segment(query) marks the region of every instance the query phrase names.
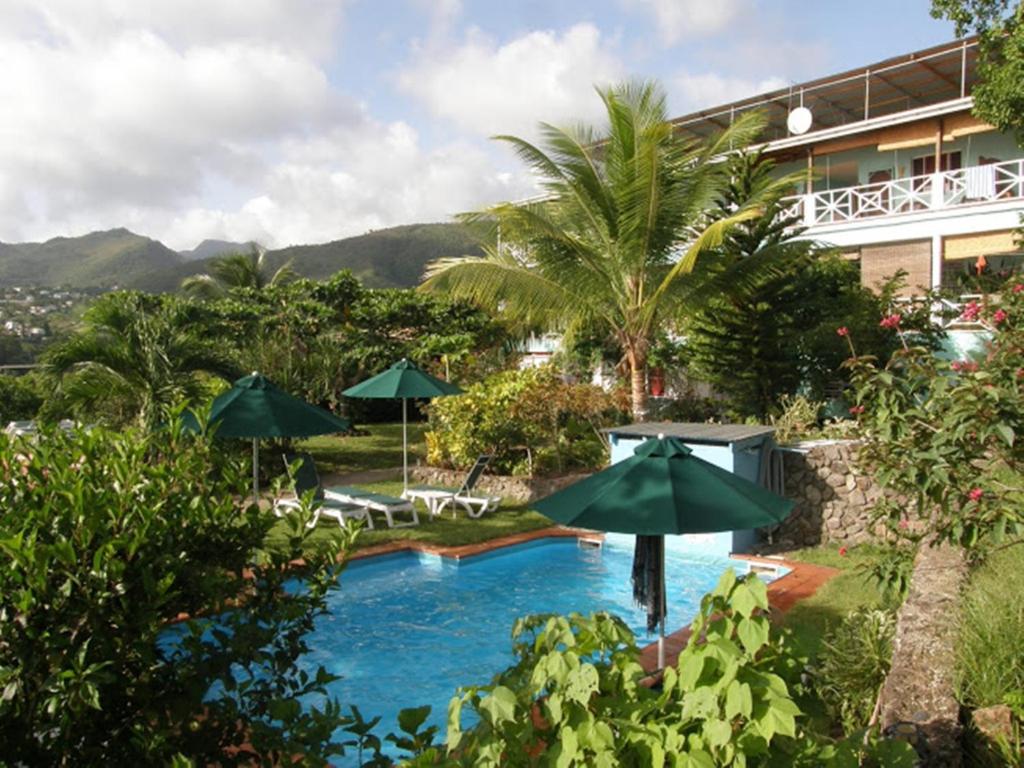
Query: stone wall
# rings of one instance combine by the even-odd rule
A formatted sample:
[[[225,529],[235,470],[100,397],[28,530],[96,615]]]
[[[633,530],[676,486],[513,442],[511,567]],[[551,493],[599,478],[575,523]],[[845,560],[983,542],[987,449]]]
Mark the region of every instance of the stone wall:
[[[891,668],[881,692],[880,722],[885,733],[912,742],[921,758],[921,764],[938,768],[958,768],[962,761],[959,740],[961,731],[959,706],[954,691],[955,646],[958,625],[951,618],[959,614],[960,597],[967,570],[963,551],[950,545],[932,546],[925,542],[916,557],[907,598],[898,611]]]
[[[785,496],[798,503],[788,519],[772,532],[773,545],[780,548],[795,548],[831,542],[856,543],[884,534],[884,527],[873,527],[871,509],[883,490],[870,476],[858,470],[856,456],[857,442],[840,442],[812,443],[783,447],[779,450],[783,465]]]
[[[577,474],[546,478],[535,478],[524,476],[509,476],[485,474],[478,481],[477,491],[510,499],[533,502],[584,478],[588,474]],[[416,484],[458,488],[466,477],[466,472],[426,466],[410,467],[410,477]]]

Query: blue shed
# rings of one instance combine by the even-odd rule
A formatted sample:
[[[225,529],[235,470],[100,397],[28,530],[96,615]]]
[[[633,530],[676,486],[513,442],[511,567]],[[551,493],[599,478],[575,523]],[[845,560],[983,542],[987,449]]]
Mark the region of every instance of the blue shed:
[[[764,485],[768,470],[769,455],[774,445],[774,427],[699,423],[647,422],[607,429],[611,450],[611,464],[616,463],[632,456],[637,446],[647,439],[660,436],[674,437],[685,443],[696,456],[753,482]],[[666,537],[666,547],[720,556],[749,551],[756,541],[756,530],[744,530],[707,534],[693,534]]]

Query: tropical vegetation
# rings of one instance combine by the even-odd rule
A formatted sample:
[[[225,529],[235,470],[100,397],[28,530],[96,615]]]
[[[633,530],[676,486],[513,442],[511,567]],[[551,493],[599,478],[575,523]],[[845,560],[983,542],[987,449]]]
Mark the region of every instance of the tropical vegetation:
[[[254,245],[248,253],[241,252],[228,254],[214,258],[208,266],[209,272],[188,277],[182,283],[182,290],[188,294],[201,298],[214,298],[224,296],[231,288],[246,288],[260,291],[265,288],[277,286],[293,280],[297,277],[289,261],[272,271],[267,261],[267,250]]]
[[[599,468],[607,459],[607,444],[601,430],[623,422],[626,412],[626,400],[593,385],[565,382],[549,367],[499,372],[468,387],[460,398],[438,398],[428,408],[429,430],[426,434],[428,463],[468,470],[482,453],[492,455],[490,466],[498,473],[528,475],[558,474]]]
[[[0,437],[0,544],[5,564],[0,575],[0,733],[3,762],[14,765],[165,765],[184,755],[198,765],[270,764],[302,755],[304,764],[323,765],[342,750],[334,732],[346,723],[336,703],[323,698],[330,674],[302,672],[296,662],[306,649],[303,638],[337,580],[337,560],[352,539],[349,533],[318,554],[306,552],[305,590],[284,589],[292,560],[309,534],[298,519],[279,551],[262,548],[272,520],[253,505],[244,506],[247,472],[203,439],[184,435],[172,426],[155,432],[88,430],[46,433],[30,445]]]
[[[728,188],[731,165],[717,161],[725,152],[747,147],[764,123],[758,114],[746,115],[709,142],[685,140],[669,121],[664,92],[655,83],[629,83],[597,90],[609,119],[606,132],[585,126],[563,128],[541,124],[542,147],[514,136],[501,136],[541,180],[543,195],[532,202],[499,204],[465,219],[487,229],[484,257],[439,260],[431,265],[424,287],[469,299],[500,311],[522,326],[558,330],[570,338],[583,328],[596,326],[620,346],[629,375],[634,419],[646,417],[648,356],[661,324],[689,301],[712,293],[723,284],[749,285],[755,275],[772,265],[758,254],[729,265],[716,275],[694,272],[699,258],[713,258],[713,252],[735,225],[758,217],[766,194],[791,184],[781,179],[724,216],[708,217]]]

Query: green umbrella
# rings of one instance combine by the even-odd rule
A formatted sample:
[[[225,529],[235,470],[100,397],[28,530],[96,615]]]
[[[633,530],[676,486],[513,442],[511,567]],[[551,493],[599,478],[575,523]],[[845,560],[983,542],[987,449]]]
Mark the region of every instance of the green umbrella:
[[[344,391],[343,395],[357,398],[402,399],[403,435],[403,493],[408,490],[407,409],[407,401],[411,398],[427,399],[436,397],[462,394],[462,390],[455,385],[432,376],[407,359],[402,359],[383,372]]]
[[[659,649],[659,667],[664,666],[663,641],[666,610],[664,592],[664,534],[702,533],[749,529],[780,523],[792,511],[794,503],[730,472],[692,455],[692,451],[678,439],[660,437],[645,442],[636,448],[634,455],[537,502],[533,508],[559,523],[601,531],[638,534],[633,573],[634,596],[648,608],[648,629],[660,622]]]
[[[254,499],[258,500],[258,442],[260,438],[281,437],[303,437],[349,430],[350,423],[325,410],[297,398],[278,388],[265,377],[255,372],[236,381],[231,389],[223,393],[212,402],[209,423],[216,426],[216,434],[220,437],[251,438],[253,451],[253,483]]]

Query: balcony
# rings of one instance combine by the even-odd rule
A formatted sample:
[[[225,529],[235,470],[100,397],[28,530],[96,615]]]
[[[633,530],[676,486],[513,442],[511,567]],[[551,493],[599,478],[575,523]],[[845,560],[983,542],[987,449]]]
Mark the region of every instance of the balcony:
[[[865,185],[839,188],[790,197],[784,200],[784,215],[797,217],[805,228],[822,227],[859,222],[867,222],[878,218],[939,211],[969,205],[1024,200],[1024,158]]]

